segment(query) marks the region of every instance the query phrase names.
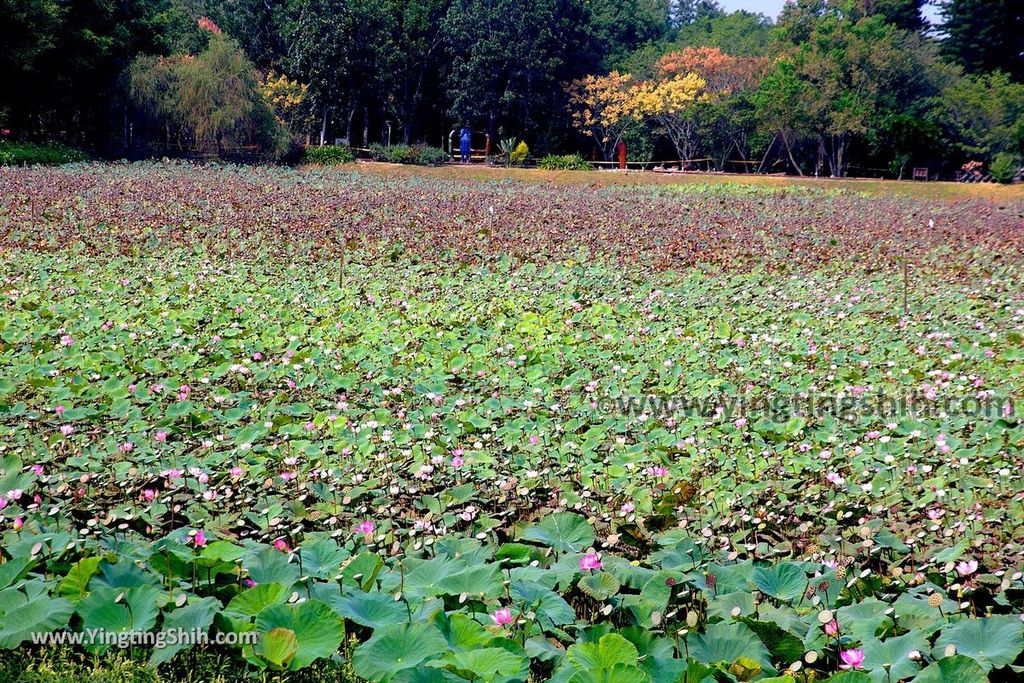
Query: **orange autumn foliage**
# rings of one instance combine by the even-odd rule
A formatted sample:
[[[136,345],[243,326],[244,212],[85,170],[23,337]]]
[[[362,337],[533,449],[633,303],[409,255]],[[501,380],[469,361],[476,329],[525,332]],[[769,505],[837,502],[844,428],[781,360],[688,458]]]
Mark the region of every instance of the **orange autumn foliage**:
[[[706,90],[709,95],[726,95],[747,89],[756,85],[764,75],[769,65],[768,59],[763,57],[736,57],[723,52],[718,47],[689,47],[663,55],[655,64],[661,78],[670,79],[678,75],[692,73],[697,74],[705,83]]]

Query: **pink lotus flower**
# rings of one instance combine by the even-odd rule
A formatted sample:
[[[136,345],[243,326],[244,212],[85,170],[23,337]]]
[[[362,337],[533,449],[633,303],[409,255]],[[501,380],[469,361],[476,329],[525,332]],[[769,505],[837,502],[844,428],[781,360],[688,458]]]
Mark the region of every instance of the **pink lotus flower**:
[[[833,620],[829,622],[824,625],[824,630],[827,635],[832,638],[836,638],[839,633],[840,628],[837,620],[833,619]]]
[[[156,442],[164,442],[167,440],[168,434],[166,431],[161,430],[156,432],[155,437]]]
[[[61,434],[66,437],[71,435],[74,431],[74,427],[69,424],[61,425],[60,430]]]
[[[15,532],[20,532],[23,527],[23,520],[20,516],[14,518],[12,525]]]
[[[741,429],[747,425],[747,419],[743,417],[734,420],[734,427],[737,429]]]
[[[121,452],[126,453],[131,452],[134,448],[134,443],[130,442],[123,442],[118,447]]]
[[[865,656],[863,649],[858,648],[852,649],[841,651],[840,656],[843,663],[839,667],[845,670],[858,669],[862,668],[863,663]]]
[[[275,549],[281,552],[286,553],[291,551],[285,540],[281,538],[275,540],[274,545]]]
[[[61,344],[64,346],[72,346],[76,341],[69,335],[64,334],[60,339]]]
[[[365,520],[357,526],[357,531],[362,534],[366,536],[370,536],[375,529],[375,525],[373,521],[369,520]]]
[[[44,469],[42,465],[34,464],[30,468],[33,473],[37,476],[42,476],[44,472]]]
[[[452,466],[457,468],[463,466],[464,462],[463,458],[459,456],[454,456],[451,461]]]
[[[235,466],[230,469],[229,473],[231,477],[236,479],[241,477],[244,473],[243,469],[239,466]]]
[[[156,491],[152,489],[144,489],[141,493],[141,498],[146,502],[150,502],[154,500],[156,496]]]
[[[599,569],[603,566],[597,553],[590,552],[579,559],[579,565],[581,570],[586,571]]]
[[[59,405],[55,407],[54,411],[57,416],[61,415],[65,412],[65,408],[63,405]]]
[[[958,562],[955,567],[957,574],[962,577],[970,576],[976,572],[978,568],[978,561],[971,559],[973,560],[962,561]]]
[[[202,530],[198,530],[193,537],[193,542],[196,547],[204,547],[207,543],[207,539],[204,532]]]
[[[513,622],[513,617],[510,608],[506,607],[497,610],[490,616],[495,625],[504,626]]]

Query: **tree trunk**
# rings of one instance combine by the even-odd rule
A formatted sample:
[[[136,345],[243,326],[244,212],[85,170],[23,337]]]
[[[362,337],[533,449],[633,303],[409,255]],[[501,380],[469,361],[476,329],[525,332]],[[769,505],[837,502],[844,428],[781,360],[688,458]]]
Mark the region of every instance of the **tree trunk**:
[[[791,146],[788,141],[783,135],[783,141],[786,148],[788,157],[791,163],[801,177],[804,175],[802,170],[796,162],[793,156]]]
[[[356,108],[352,107],[351,106],[347,120],[346,134],[346,138],[349,142],[350,146],[353,141],[352,136],[352,132],[354,120],[356,113]]]
[[[778,137],[778,133],[775,133],[769,145],[766,150],[758,167],[757,173],[761,173],[763,169],[769,154],[775,143]]]
[[[324,146],[326,144],[328,129],[328,108],[326,103],[324,103],[322,113],[322,122],[320,136],[320,146]]]
[[[364,147],[369,146],[369,121],[368,106],[364,105],[363,110],[363,143]],[[390,143],[390,139],[388,142]]]

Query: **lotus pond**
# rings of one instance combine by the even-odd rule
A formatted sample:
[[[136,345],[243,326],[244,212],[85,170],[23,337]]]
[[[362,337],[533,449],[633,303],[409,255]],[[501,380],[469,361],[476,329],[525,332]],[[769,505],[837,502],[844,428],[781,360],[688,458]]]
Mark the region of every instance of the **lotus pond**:
[[[1024,668],[1024,404],[1024,202],[896,200],[835,191],[754,189],[741,186],[626,188],[367,175],[351,172],[141,164],[0,170],[0,524],[0,647],[40,658],[55,641],[102,660],[127,642],[131,658],[162,671],[199,652],[216,652],[235,662],[234,678],[263,680],[474,681],[644,682],[761,681],[1017,681]],[[210,643],[176,642],[181,632],[201,633]]]

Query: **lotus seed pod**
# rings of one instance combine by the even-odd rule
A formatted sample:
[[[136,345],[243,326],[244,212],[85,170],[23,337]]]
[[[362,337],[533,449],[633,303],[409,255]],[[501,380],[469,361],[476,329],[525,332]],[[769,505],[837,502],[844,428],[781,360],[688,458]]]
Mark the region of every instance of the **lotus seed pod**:
[[[824,610],[818,613],[818,619],[819,623],[823,624],[828,624],[834,620],[834,616],[832,610]]]
[[[933,608],[937,608],[941,606],[942,602],[942,596],[937,593],[932,593],[928,598],[928,605]]]
[[[839,580],[844,580],[847,574],[845,566],[838,566],[835,571],[836,578]]]

